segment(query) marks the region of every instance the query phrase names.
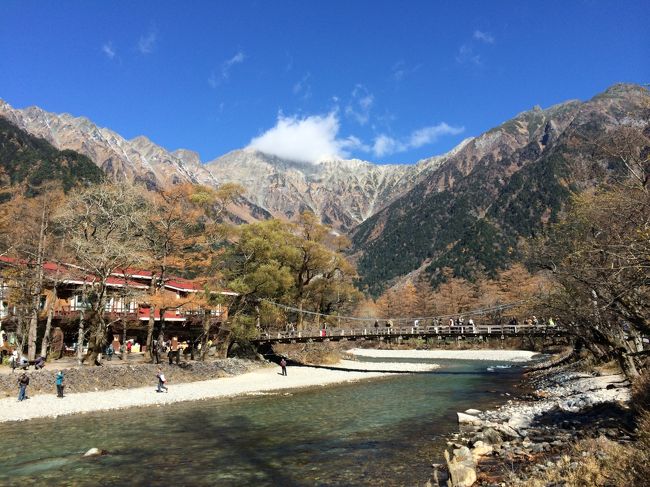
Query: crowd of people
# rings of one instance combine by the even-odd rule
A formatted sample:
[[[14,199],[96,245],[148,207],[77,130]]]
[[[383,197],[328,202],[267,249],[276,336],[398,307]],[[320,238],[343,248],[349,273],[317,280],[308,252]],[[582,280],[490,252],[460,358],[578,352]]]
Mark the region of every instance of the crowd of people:
[[[452,332],[479,333],[478,324],[472,316],[466,317],[460,315],[456,317],[440,318],[419,318],[412,320],[395,320],[401,332],[403,328],[411,328],[413,333],[428,331],[448,330]],[[530,328],[536,328],[545,326],[550,327],[556,327],[556,322],[552,317],[545,320],[540,320],[535,316],[531,316],[523,320],[521,323],[517,317],[513,316],[500,319],[498,323],[490,326],[504,326],[517,327],[522,326]],[[395,327],[395,323],[393,319],[381,320],[375,319],[373,325],[375,334],[392,334]],[[285,335],[291,337],[296,336],[296,325],[290,322],[285,325],[284,329]],[[328,336],[329,332],[327,324],[322,324],[319,331],[321,336]],[[268,331],[264,332],[260,330],[260,334],[266,334],[268,337]]]

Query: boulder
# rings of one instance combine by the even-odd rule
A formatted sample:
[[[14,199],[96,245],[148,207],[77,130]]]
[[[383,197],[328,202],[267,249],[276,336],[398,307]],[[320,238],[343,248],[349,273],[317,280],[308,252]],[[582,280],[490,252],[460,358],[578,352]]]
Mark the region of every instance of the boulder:
[[[513,428],[507,424],[503,424],[495,423],[496,424],[492,425],[494,429],[498,431],[503,436],[511,438],[519,438],[520,436],[518,432]]]
[[[481,433],[481,438],[484,443],[492,445],[500,445],[503,441],[501,434],[493,428],[488,427],[484,429]]]
[[[447,462],[450,479],[450,485],[453,487],[470,487],[477,481],[476,464],[470,450],[466,447],[462,447],[453,451],[453,457],[451,457],[447,451],[444,452],[445,458]]]
[[[480,410],[476,409],[468,409],[464,411],[466,412],[465,413],[469,415],[476,416],[480,414],[481,412]]]
[[[482,441],[478,441],[474,443],[472,448],[471,453],[475,461],[476,461],[482,456],[490,454],[493,452],[493,446],[487,444]]]
[[[88,450],[83,456],[85,457],[89,457],[100,456],[107,454],[106,450],[102,450],[94,447]]]
[[[458,420],[459,424],[467,424],[477,426],[481,426],[483,425],[483,421],[481,419],[471,415],[459,412],[457,412]]]

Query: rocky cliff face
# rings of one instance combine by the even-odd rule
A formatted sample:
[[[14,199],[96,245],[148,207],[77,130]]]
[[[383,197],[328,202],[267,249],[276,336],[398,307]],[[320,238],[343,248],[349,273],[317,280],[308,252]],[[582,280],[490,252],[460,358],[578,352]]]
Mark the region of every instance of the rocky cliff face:
[[[108,175],[118,180],[128,180],[143,183],[151,189],[181,182],[213,184],[213,177],[199,164],[194,163],[187,150],[179,154],[171,153],[142,136],[127,140],[110,129],[99,127],[84,117],[74,117],[68,114],[54,114],[35,107],[15,109],[0,99],[0,114],[17,126],[30,133],[46,140],[59,150],[70,149],[87,156]]]
[[[632,125],[647,129],[650,118],[650,96],[647,90],[633,85],[617,85],[586,102],[570,101],[544,110],[536,107],[470,141],[453,156],[410,190],[357,227],[353,237],[362,284],[378,294],[388,283],[416,270],[422,271],[435,282],[444,267],[451,268],[456,276],[470,277],[478,272],[493,273],[521,256],[518,251],[519,241],[540,231],[547,222],[555,220],[571,195],[606,178],[614,168],[614,162],[595,156],[595,138],[621,125]]]
[[[142,135],[128,141],[112,130],[99,127],[86,118],[47,112],[37,107],[15,109],[0,99],[0,114],[25,131],[47,140],[58,149],[71,149],[86,155],[114,179],[143,183],[150,189],[162,188],[169,185],[187,182],[216,186],[226,182],[241,183],[247,191],[245,198],[233,210],[237,221],[250,221],[271,216],[291,219],[303,211],[311,210],[321,217],[322,221],[342,231],[347,232],[398,197],[456,153],[458,148],[446,155],[427,159],[413,165],[380,165],[358,160],[333,160],[314,165],[290,161],[247,149],[234,151],[204,165],[196,152],[184,149],[170,152]]]
[[[207,164],[206,169],[219,181],[233,181],[242,184],[248,191],[247,196],[254,204],[269,211],[273,216],[291,218],[306,210],[310,210],[320,216],[323,222],[343,231],[349,230],[408,190],[455,154],[456,149],[446,155],[425,160],[413,165],[376,165],[362,160],[332,160],[314,164],[289,161],[248,149],[232,152]]]

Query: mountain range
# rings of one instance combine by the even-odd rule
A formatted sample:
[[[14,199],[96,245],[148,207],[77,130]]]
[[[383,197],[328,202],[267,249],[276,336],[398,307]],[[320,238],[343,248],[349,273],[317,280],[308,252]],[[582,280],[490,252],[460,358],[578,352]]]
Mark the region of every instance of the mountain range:
[[[435,282],[444,267],[452,268],[457,275],[469,276],[477,272],[493,273],[518,257],[518,243],[555,219],[572,194],[599,178],[595,170],[577,171],[576,162],[586,163],[593,149],[586,140],[621,125],[635,125],[647,130],[650,117],[650,97],[646,89],[636,85],[617,84],[588,101],[570,101],[544,109],[536,107],[475,138],[466,139],[449,153],[406,165],[379,165],[359,160],[330,160],[315,164],[291,161],[246,148],[234,151],[203,164],[196,152],[184,149],[169,151],[141,135],[129,141],[110,129],[99,127],[86,118],[47,112],[37,107],[16,109],[0,99],[0,116],[32,135],[43,138],[59,150],[73,150],[88,157],[111,178],[139,182],[154,190],[185,181],[215,186],[227,182],[241,183],[247,194],[232,210],[238,221],[248,222],[271,217],[291,219],[304,210],[312,210],[323,222],[352,237],[362,287],[375,294],[405,275],[422,272]]]
[[[16,109],[0,99],[0,115],[27,132],[46,140],[58,149],[74,150],[92,159],[108,176],[118,180],[128,180],[144,184],[150,189],[161,188],[182,182],[216,185],[227,182],[240,182],[247,190],[245,200],[233,211],[243,221],[254,221],[261,218],[276,217],[291,219],[302,211],[310,210],[319,215],[322,221],[343,232],[347,232],[405,192],[451,157],[458,148],[445,155],[430,158],[413,165],[379,165],[359,160],[332,160],[314,164],[286,160],[249,149],[236,150],[214,160],[202,164],[197,153],[186,149],[169,151],[142,136],[127,140],[108,128],[99,127],[86,118],[48,112],[36,107]]]

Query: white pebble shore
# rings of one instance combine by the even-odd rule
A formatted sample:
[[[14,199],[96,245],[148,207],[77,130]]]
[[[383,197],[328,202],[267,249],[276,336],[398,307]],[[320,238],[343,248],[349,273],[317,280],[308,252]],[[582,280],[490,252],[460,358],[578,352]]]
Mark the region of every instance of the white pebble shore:
[[[451,359],[512,362],[523,362],[531,360],[537,354],[536,352],[520,350],[412,350],[387,350],[365,349],[352,349],[347,352],[355,356],[385,359]]]
[[[267,367],[236,376],[189,383],[168,383],[169,393],[156,393],[156,380],[153,376],[149,386],[138,388],[68,394],[63,398],[57,398],[55,394],[39,394],[19,403],[15,397],[0,399],[0,422],[21,421],[38,418],[54,417],[91,412],[123,409],[129,407],[163,405],[180,402],[206,399],[227,398],[244,395],[262,395],[269,392],[349,382],[380,377],[388,374],[374,371],[365,372],[361,370],[386,370],[419,372],[436,369],[437,365],[430,364],[363,363],[351,361],[343,361],[337,365],[342,368],[360,370],[356,371],[337,370],[303,367],[288,367],[288,376],[281,376],[279,367]]]

